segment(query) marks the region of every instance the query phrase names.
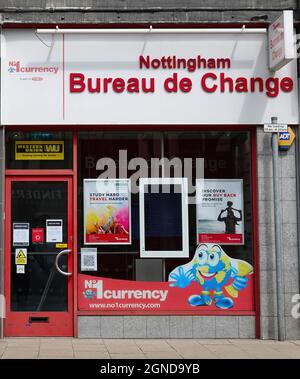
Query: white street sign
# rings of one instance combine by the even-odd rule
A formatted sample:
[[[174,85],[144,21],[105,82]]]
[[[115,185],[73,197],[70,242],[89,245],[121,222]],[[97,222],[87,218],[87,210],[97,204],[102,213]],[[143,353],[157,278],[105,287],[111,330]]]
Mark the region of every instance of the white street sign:
[[[286,124],[265,124],[264,127],[264,132],[276,133],[283,132],[287,132],[288,128],[288,125]]]

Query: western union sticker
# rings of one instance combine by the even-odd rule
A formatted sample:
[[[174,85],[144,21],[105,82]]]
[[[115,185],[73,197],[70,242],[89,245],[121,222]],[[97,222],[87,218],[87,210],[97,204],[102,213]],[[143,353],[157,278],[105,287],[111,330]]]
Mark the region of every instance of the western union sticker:
[[[15,141],[15,159],[18,160],[64,160],[64,141]]]
[[[15,249],[15,264],[18,265],[26,265],[27,263],[27,249],[23,248],[21,249]]]

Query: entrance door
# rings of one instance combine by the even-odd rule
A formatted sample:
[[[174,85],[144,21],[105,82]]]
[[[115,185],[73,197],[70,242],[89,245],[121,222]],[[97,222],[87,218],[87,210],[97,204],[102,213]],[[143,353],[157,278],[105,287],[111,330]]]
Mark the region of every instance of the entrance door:
[[[10,177],[6,179],[5,264],[5,288],[7,307],[7,311],[5,323],[5,336],[73,336],[73,285],[72,281],[73,253],[72,178],[60,177],[35,177]]]

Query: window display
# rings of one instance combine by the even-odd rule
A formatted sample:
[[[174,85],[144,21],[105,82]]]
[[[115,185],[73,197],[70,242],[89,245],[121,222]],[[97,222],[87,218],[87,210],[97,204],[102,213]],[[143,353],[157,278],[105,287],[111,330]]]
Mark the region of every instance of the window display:
[[[99,245],[90,265],[83,267],[78,276],[79,309],[85,311],[138,312],[142,314],[152,312],[183,312],[198,313],[204,310],[213,311],[254,311],[253,234],[251,176],[251,140],[249,131],[211,131],[172,131],[159,133],[148,131],[112,133],[113,132],[78,132],[78,253],[79,271],[81,266],[81,250],[88,247],[85,222],[87,200],[85,195],[89,192],[97,196],[104,193],[100,188],[87,191],[84,183],[101,183],[108,179],[113,183],[126,180],[131,184],[129,200],[131,214],[131,244],[112,244],[108,241],[104,243],[94,241],[95,248]],[[197,183],[199,179],[197,168],[199,158],[203,163],[204,182],[211,187],[222,186],[223,195],[217,207],[197,208],[197,196],[200,192]],[[95,228],[102,213],[95,210],[97,218],[88,219],[92,238],[106,237],[109,233],[98,233]],[[212,221],[226,241],[211,241],[210,225]],[[197,254],[201,246],[206,248],[207,260],[203,263]],[[214,214],[209,223],[206,211],[213,209]],[[215,267],[209,260],[212,253],[218,261]],[[98,226],[103,229],[112,215],[103,221]],[[228,241],[233,233],[240,241]],[[202,293],[209,292],[203,302]],[[202,298],[194,301],[193,295]],[[101,209],[108,204],[98,204]],[[169,186],[169,192],[164,189],[165,185]],[[182,197],[184,185],[187,190]],[[233,213],[233,221],[228,220]],[[127,232],[127,225],[122,224]],[[166,169],[166,161],[170,163]]]

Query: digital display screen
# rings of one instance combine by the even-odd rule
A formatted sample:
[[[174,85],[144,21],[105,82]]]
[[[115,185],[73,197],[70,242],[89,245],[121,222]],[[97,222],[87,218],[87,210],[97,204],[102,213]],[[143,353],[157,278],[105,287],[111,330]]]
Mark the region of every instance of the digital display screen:
[[[179,251],[183,250],[182,221],[182,189],[181,185],[167,184],[160,184],[158,185],[150,184],[145,185],[144,202],[145,241],[145,251]]]

